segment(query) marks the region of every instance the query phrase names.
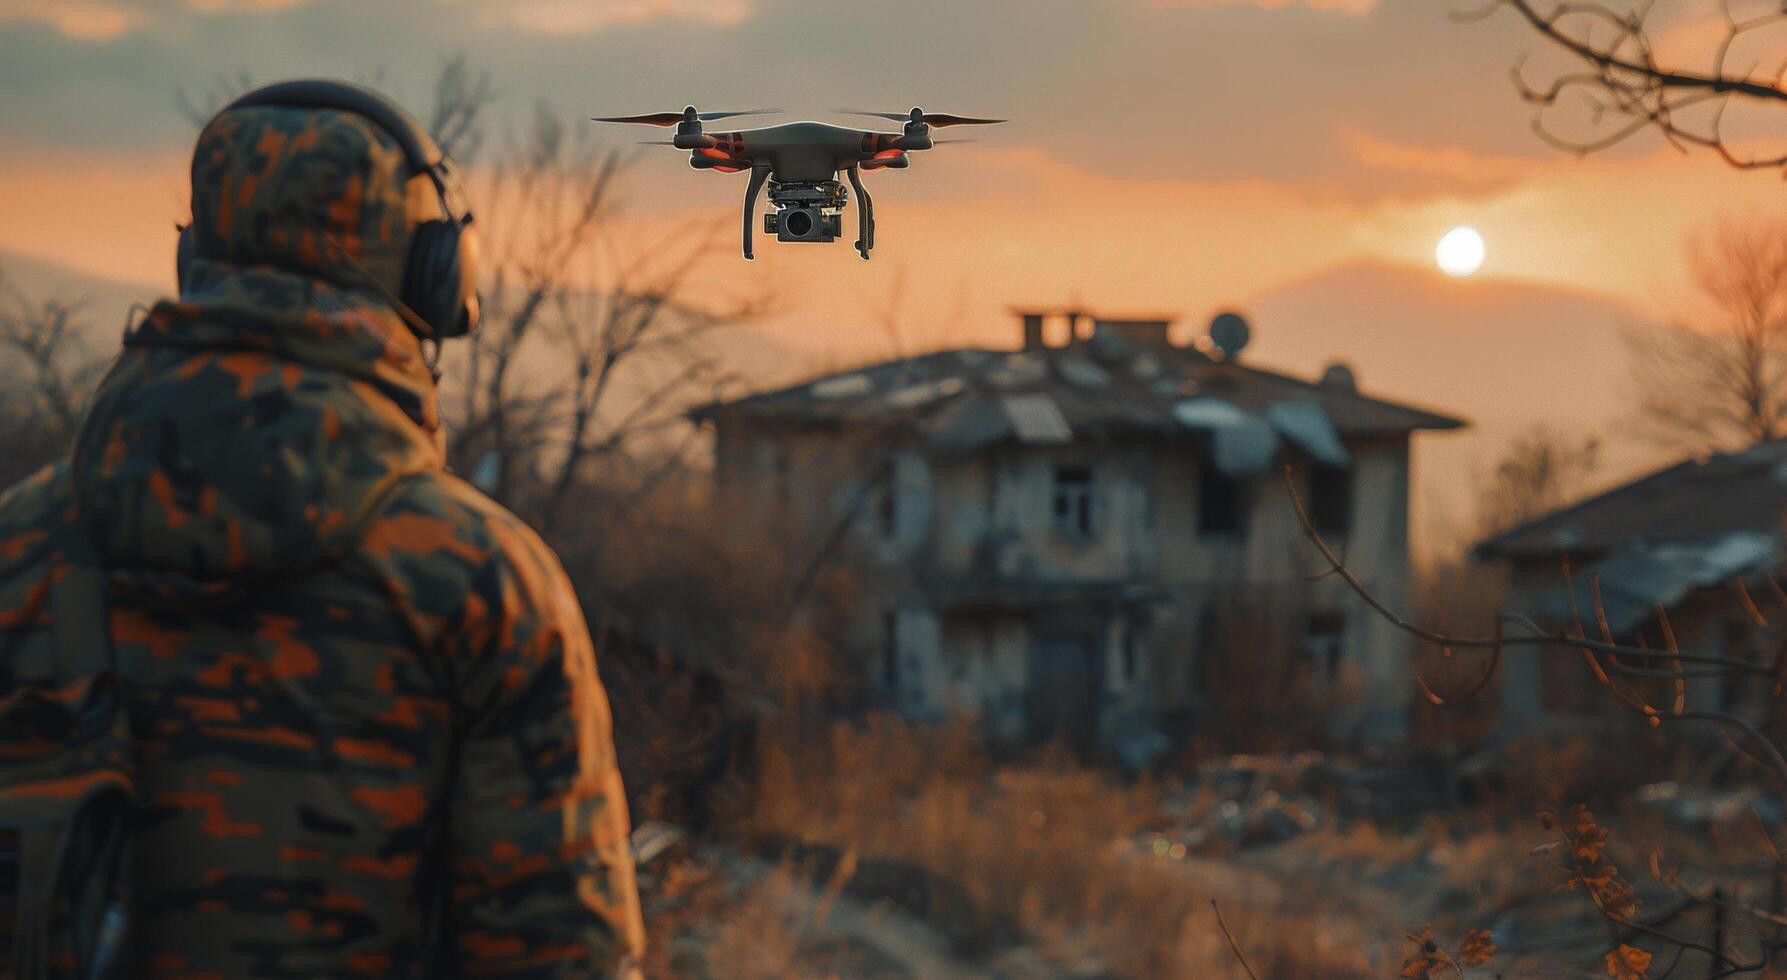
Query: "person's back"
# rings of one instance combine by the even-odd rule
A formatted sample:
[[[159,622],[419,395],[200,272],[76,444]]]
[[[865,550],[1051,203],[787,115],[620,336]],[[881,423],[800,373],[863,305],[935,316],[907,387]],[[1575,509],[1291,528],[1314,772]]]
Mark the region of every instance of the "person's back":
[[[443,206],[387,131],[354,111],[261,105],[222,113],[202,134],[194,162],[195,251],[178,302],[160,303],[134,331],[101,387],[72,458],[0,496],[0,694],[52,663],[47,593],[63,560],[46,531],[75,520],[89,528],[109,575],[110,633],[128,701],[136,758],[132,940],[138,976],[203,977],[485,974],[588,975],[619,968],[642,943],[621,786],[588,630],[553,554],[519,521],[444,470],[433,374],[399,303],[416,223]]]

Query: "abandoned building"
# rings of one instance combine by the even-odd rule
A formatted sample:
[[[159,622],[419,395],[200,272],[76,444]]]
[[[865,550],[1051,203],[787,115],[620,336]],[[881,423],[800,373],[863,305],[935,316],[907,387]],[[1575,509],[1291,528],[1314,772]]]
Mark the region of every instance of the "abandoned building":
[[[1579,622],[1590,635],[1600,636],[1600,618],[1619,643],[1664,647],[1672,635],[1680,650],[1771,663],[1781,634],[1757,617],[1779,621],[1783,600],[1775,575],[1781,564],[1783,519],[1787,512],[1787,440],[1763,443],[1746,451],[1686,460],[1499,534],[1476,546],[1478,557],[1509,563],[1509,607],[1550,631],[1569,631]],[[1501,661],[1501,725],[1509,733],[1592,724],[1627,710],[1589,671],[1579,651],[1561,645],[1508,648]],[[1758,721],[1770,684],[1745,673],[1685,677],[1687,709],[1734,712]],[[1644,690],[1656,704],[1670,704],[1672,692]],[[1622,683],[1645,688],[1644,681],[1623,676]],[[1668,678],[1649,687],[1668,687]]]
[[[1195,343],[1174,343],[1170,320],[1025,313],[1021,349],[950,349],[839,373],[697,411],[715,432],[717,506],[738,527],[789,529],[781,540],[835,549],[856,590],[846,644],[870,685],[908,716],[933,719],[966,713],[1009,741],[1059,739],[1081,746],[1166,742],[1210,725],[1228,687],[1254,677],[1282,700],[1293,684],[1337,702],[1323,722],[1335,735],[1367,742],[1394,739],[1403,729],[1410,689],[1408,640],[1366,610],[1339,580],[1319,577],[1285,482],[1287,464],[1314,523],[1376,592],[1400,605],[1408,590],[1409,448],[1413,432],[1458,428],[1456,419],[1361,394],[1351,369],[1336,363],[1317,381],[1301,380],[1245,362],[1246,321],[1226,313]]]

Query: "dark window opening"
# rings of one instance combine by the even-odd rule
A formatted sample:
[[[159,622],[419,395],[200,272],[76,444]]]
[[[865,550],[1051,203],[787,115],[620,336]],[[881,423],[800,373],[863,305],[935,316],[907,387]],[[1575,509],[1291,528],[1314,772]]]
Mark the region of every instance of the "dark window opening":
[[[1216,690],[1222,678],[1219,662],[1223,625],[1221,616],[1213,605],[1206,605],[1199,616],[1194,653],[1195,660],[1193,679],[1194,695],[1201,698],[1208,696]]]
[[[1239,535],[1244,531],[1246,518],[1245,485],[1240,481],[1224,475],[1212,467],[1205,467],[1201,474],[1198,492],[1198,528],[1200,533],[1210,535]]]
[[[1138,641],[1134,627],[1130,625],[1124,629],[1121,656],[1123,677],[1125,682],[1133,682],[1137,677]]]
[[[890,610],[883,614],[883,652],[882,675],[883,687],[889,691],[896,691],[899,678],[899,657],[898,616],[896,611]]]
[[[1324,687],[1332,683],[1337,677],[1344,648],[1346,621],[1343,612],[1318,612],[1310,615],[1306,621],[1302,653],[1312,672],[1314,681],[1318,687]]]
[[[890,475],[882,481],[877,493],[876,508],[878,527],[882,537],[893,538],[897,532],[898,506],[897,490],[893,477]]]
[[[1342,536],[1352,530],[1352,522],[1354,481],[1352,471],[1348,468],[1319,465],[1312,466],[1309,475],[1309,509],[1311,521],[1319,533]]]
[[[772,446],[767,449],[772,513],[773,520],[778,526],[786,524],[793,509],[792,492],[792,462],[778,447]]]
[[[1092,469],[1087,466],[1062,466],[1056,468],[1053,503],[1053,521],[1057,531],[1088,538],[1094,533]]]

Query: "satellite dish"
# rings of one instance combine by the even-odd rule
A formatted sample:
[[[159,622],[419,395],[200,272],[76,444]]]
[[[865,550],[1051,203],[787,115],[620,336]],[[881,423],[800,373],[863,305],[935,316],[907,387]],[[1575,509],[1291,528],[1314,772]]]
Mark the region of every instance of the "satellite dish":
[[[1251,330],[1246,320],[1237,313],[1225,311],[1217,315],[1212,322],[1209,330],[1211,342],[1221,352],[1224,360],[1236,360],[1251,338]]]
[[[1358,390],[1357,378],[1350,365],[1344,362],[1336,361],[1328,366],[1322,374],[1320,382],[1322,386],[1354,392]]]

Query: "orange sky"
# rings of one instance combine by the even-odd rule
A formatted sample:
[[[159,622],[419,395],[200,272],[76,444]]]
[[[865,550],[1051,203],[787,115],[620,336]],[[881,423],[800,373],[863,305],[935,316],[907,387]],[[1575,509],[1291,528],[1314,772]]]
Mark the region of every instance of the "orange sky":
[[[180,90],[201,102],[221,78],[332,75],[371,80],[423,110],[434,70],[456,52],[493,74],[498,132],[523,124],[536,101],[563,118],[664,108],[783,105],[808,118],[845,103],[1010,115],[1014,122],[917,158],[909,171],[871,175],[879,225],[875,261],[863,264],[850,249],[855,215],[834,247],[762,245],[748,267],[729,251],[709,268],[717,279],[774,285],[786,309],[762,329],[816,366],[889,351],[893,342],[860,311],[889,297],[896,277],[907,284],[899,344],[906,351],[952,343],[1010,344],[1009,306],[1071,303],[1107,310],[1176,310],[1195,325],[1223,306],[1268,310],[1299,283],[1329,283],[1331,302],[1304,297],[1295,314],[1347,325],[1256,320],[1262,356],[1305,370],[1368,348],[1373,362],[1357,364],[1373,391],[1413,398],[1434,390],[1436,407],[1472,417],[1488,435],[1460,437],[1449,465],[1458,471],[1489,455],[1514,424],[1535,417],[1604,430],[1621,411],[1621,392],[1555,386],[1551,399],[1509,407],[1489,389],[1453,395],[1428,385],[1453,330],[1461,350],[1495,339],[1462,334],[1503,321],[1471,318],[1486,296],[1520,297],[1521,316],[1542,320],[1573,303],[1530,303],[1533,286],[1596,299],[1614,319],[1663,319],[1683,304],[1682,239],[1724,214],[1780,214],[1780,175],[1733,172],[1707,156],[1683,156],[1644,136],[1603,156],[1574,160],[1539,143],[1506,75],[1518,56],[1544,53],[1509,15],[1467,27],[1451,22],[1445,0],[827,0],[385,0],[0,0],[0,249],[161,291],[171,283],[173,224],[184,217],[185,161],[194,129],[175,107]],[[617,235],[645,234],[684,220],[711,217],[732,249],[743,178],[690,172],[676,153],[641,158]],[[1437,238],[1457,223],[1477,226],[1489,244],[1486,267],[1468,284],[1428,277]],[[1706,53],[1705,0],[1662,0],[1665,50],[1687,62]],[[1325,273],[1386,265],[1424,274],[1371,298],[1383,311],[1334,308],[1366,295]],[[1454,499],[1468,488],[1468,473],[1426,483]],[[1586,330],[1560,312],[1550,336]],[[658,137],[658,131],[597,131],[611,139]]]

